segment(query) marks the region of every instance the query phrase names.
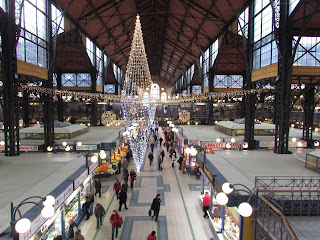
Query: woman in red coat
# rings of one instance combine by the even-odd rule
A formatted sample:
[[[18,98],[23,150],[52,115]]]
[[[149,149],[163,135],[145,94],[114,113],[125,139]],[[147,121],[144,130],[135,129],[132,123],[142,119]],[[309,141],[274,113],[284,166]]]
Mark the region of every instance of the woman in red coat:
[[[152,231],[151,234],[150,233],[147,239],[150,240],[156,240],[156,234],[155,236],[156,232],[154,231]]]
[[[114,240],[114,231],[116,228],[116,239],[118,235],[118,222],[120,222],[121,218],[117,211],[115,210],[114,209],[112,216],[111,214],[110,220],[112,224],[112,240]]]
[[[207,214],[207,210],[209,210],[211,201],[211,198],[209,194],[207,193],[209,192],[205,192],[205,196],[204,196],[202,205],[203,205],[204,218],[209,218],[209,216]]]

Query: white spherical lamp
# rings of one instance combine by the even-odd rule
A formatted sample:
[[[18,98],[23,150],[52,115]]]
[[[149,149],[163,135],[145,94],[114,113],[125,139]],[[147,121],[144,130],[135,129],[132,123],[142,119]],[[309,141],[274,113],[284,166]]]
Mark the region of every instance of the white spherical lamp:
[[[248,203],[246,202],[244,202],[240,204],[238,208],[238,210],[241,216],[246,217],[248,217],[252,215],[253,210],[252,206]]]
[[[45,218],[49,218],[53,216],[54,214],[54,207],[52,206],[45,206],[41,211],[41,215]]]
[[[191,150],[188,146],[185,150],[186,153],[189,154],[191,153]]]
[[[228,199],[227,195],[223,192],[221,192],[217,194],[216,199],[219,205],[226,205],[228,203]]]
[[[107,156],[106,152],[102,150],[103,151],[100,151],[99,155],[101,159],[106,159]]]
[[[3,146],[5,145],[5,142],[4,141],[0,141],[0,145]]]
[[[95,163],[96,162],[98,161],[98,157],[94,155],[94,156],[91,157],[91,162]]]
[[[69,152],[71,150],[70,146],[66,146],[65,149],[66,152]]]
[[[47,149],[48,152],[52,152],[53,150],[52,146],[48,146]]]
[[[296,142],[298,140],[296,138],[292,138],[292,142]]]
[[[229,143],[227,143],[226,146],[228,149],[231,148],[231,144]]]
[[[65,146],[63,147],[67,146],[67,142],[63,141],[65,142],[62,142],[62,146]]]
[[[43,200],[43,205],[46,206],[53,206],[55,202],[55,198],[53,196],[50,195],[46,196],[46,198],[44,202]]]
[[[197,150],[196,149],[192,147],[190,153],[192,156],[196,156],[197,154]]]
[[[303,145],[303,143],[302,142],[298,142],[297,145],[298,147],[302,147]]]
[[[231,142],[234,143],[235,142],[235,138],[231,138]]]
[[[314,144],[314,146],[317,146],[315,147],[319,146],[319,142],[317,141],[315,141]]]
[[[29,219],[25,218],[22,218],[16,223],[15,228],[16,232],[20,233],[24,233],[28,231],[30,229],[31,225],[31,221]]]
[[[221,140],[222,139],[218,138],[217,137],[216,142],[220,142]]]
[[[244,147],[242,148],[246,148],[244,149],[248,148],[248,143],[244,143],[242,146]]]
[[[77,146],[82,146],[82,142],[78,141],[80,142],[77,142]]]
[[[222,189],[224,193],[229,194],[233,191],[233,188],[232,188],[230,183],[228,182],[227,182],[222,185]]]

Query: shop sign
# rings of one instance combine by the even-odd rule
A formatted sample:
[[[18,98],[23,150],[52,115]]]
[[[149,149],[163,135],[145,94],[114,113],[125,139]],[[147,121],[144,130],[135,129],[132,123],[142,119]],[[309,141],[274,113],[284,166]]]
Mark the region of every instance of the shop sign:
[[[20,151],[29,151],[27,152],[31,151],[34,152],[39,151],[38,146],[20,146],[19,149],[20,147]],[[0,150],[3,151],[5,150],[5,146],[4,145],[0,145]]]
[[[40,214],[31,222],[31,226],[28,232],[21,234],[19,234],[19,240],[27,240],[31,238],[36,231],[41,228],[41,227],[47,220]]]
[[[229,148],[240,148],[242,146],[243,142],[236,142],[232,143],[228,142],[201,142],[200,146],[204,148],[212,148],[223,149],[227,148],[226,146],[228,143],[232,146]]]
[[[188,143],[190,145],[199,145],[199,140],[190,140],[189,138]]]
[[[76,145],[76,150],[85,151],[90,150],[88,151],[93,150],[98,150],[98,149],[97,145],[82,145],[80,146]]]
[[[56,146],[58,145],[53,145],[54,150],[61,150],[65,151],[65,148],[67,147],[60,145]],[[70,151],[74,150],[74,146],[72,145],[67,145],[70,147]]]
[[[75,189],[79,187],[77,186],[80,186],[84,180],[85,180],[88,175],[88,173],[86,169],[74,182],[74,187]]]
[[[89,166],[89,174],[91,174],[98,165],[98,161],[93,163]]]
[[[56,209],[61,205],[64,203],[64,202],[69,196],[73,191],[73,184],[71,184],[58,196],[57,196],[55,201],[54,208]]]

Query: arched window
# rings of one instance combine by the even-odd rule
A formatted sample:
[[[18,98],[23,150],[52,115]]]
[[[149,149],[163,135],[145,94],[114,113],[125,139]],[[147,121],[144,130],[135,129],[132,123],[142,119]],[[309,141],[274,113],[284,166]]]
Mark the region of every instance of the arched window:
[[[167,94],[164,92],[162,92],[161,95],[161,101],[165,102],[166,100],[167,102]]]
[[[160,99],[160,88],[158,84],[153,84],[151,85],[151,89],[150,93],[151,92],[150,94],[152,99]]]

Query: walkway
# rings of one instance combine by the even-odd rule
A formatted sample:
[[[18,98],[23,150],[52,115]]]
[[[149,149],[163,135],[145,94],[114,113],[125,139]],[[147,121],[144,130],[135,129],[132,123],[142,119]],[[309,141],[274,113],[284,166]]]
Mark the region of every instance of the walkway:
[[[179,171],[177,162],[174,168],[171,167],[171,161],[168,154],[165,149],[166,156],[164,157],[163,170],[159,171],[157,168],[157,163],[156,159],[160,152],[159,144],[154,151],[155,159],[151,167],[147,158],[139,176],[138,176],[132,191],[129,187],[127,203],[129,209],[119,212],[124,220],[123,228],[119,228],[119,233],[118,238],[122,240],[136,240],[145,239],[154,229],[157,233],[157,239],[163,240],[167,239],[180,240],[209,240],[212,236],[208,220],[204,219],[199,196],[200,192],[200,180],[196,180],[194,176],[189,176]],[[111,224],[109,220],[111,214],[114,209],[118,209],[119,203],[113,191],[113,185],[116,175],[101,183],[107,191],[103,193],[102,199],[96,197],[96,203],[98,202],[102,204],[106,210],[106,215],[103,221],[103,225],[100,229],[96,230],[96,219],[93,215],[89,220],[83,222],[80,227],[86,239],[99,240],[111,239]],[[152,221],[148,214],[153,199],[157,193],[161,193],[162,204],[158,222]],[[133,160],[130,164],[129,169],[135,168]]]

